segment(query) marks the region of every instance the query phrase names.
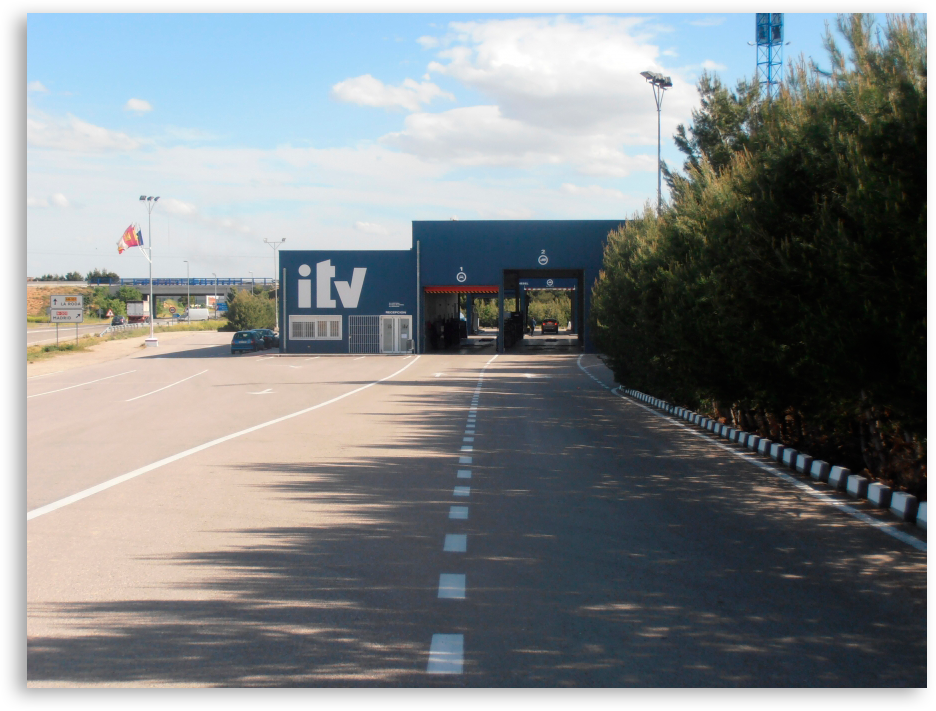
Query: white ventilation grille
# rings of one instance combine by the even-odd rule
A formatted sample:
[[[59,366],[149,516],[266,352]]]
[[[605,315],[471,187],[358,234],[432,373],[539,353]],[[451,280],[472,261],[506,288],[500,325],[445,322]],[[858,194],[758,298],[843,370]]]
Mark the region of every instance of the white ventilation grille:
[[[331,316],[289,316],[290,323],[289,336],[291,340],[342,340],[342,320],[340,316]]]
[[[379,353],[379,320],[380,316],[349,316],[349,353]]]

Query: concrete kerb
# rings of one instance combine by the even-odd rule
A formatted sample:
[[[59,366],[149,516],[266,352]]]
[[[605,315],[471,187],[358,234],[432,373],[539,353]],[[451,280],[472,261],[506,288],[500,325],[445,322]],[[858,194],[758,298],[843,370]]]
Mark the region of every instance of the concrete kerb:
[[[833,466],[830,471],[828,481],[829,485],[834,489],[838,491],[844,490],[847,483],[847,479],[851,474],[850,470],[840,466]]]
[[[846,485],[846,492],[850,497],[858,499],[863,499],[867,497],[867,493],[869,482],[868,478],[858,475],[852,474],[847,478]]]
[[[910,494],[903,492],[893,492],[891,500],[890,512],[897,516],[902,520],[907,522],[915,520],[918,508],[918,501],[916,497]]]
[[[836,491],[843,492],[852,498],[865,499],[877,507],[889,509],[891,513],[906,522],[915,522],[918,527],[926,530],[927,505],[908,493],[902,492],[893,492],[891,488],[877,482],[872,483],[865,477],[853,474],[850,470],[839,466],[832,467],[826,462],[815,459],[794,449],[750,433],[732,427],[684,408],[672,405],[663,400],[632,390],[623,390],[629,395],[655,406],[664,411],[778,462],[787,468],[809,477],[818,482],[826,482]]]
[[[891,500],[892,492],[891,488],[879,482],[874,482],[868,488],[868,500],[873,504],[879,508],[889,509]]]

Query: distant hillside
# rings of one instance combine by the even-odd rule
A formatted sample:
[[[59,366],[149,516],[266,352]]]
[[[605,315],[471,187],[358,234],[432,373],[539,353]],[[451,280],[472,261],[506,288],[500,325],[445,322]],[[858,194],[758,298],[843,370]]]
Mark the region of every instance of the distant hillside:
[[[80,295],[88,296],[92,293],[93,289],[89,287],[41,287],[29,285],[26,289],[26,296],[27,316],[42,316],[47,315],[50,304],[51,296],[55,294]],[[31,282],[32,285],[37,282]]]

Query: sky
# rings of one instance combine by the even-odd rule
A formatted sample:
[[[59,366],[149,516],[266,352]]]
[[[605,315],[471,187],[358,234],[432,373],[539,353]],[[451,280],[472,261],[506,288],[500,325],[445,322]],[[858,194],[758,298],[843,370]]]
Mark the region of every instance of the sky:
[[[626,219],[657,199],[657,113],[652,91],[639,72],[652,69],[673,78],[661,104],[662,158],[673,168],[684,162],[671,137],[698,106],[697,82],[704,69],[718,74],[728,85],[755,75],[754,13],[562,14],[539,2],[535,10],[506,13],[122,14],[28,13],[25,23],[25,276],[105,269],[126,277],[148,276],[149,264],[137,248],[118,256],[117,243],[128,224],[137,223],[154,252],[154,277],[185,277],[187,259],[191,277],[272,277],[274,251],[263,240],[284,240],[287,249],[408,249],[413,220],[570,219]],[[802,54],[828,66],[822,38],[834,15],[786,13],[784,62]],[[139,195],[160,196],[150,215]]]

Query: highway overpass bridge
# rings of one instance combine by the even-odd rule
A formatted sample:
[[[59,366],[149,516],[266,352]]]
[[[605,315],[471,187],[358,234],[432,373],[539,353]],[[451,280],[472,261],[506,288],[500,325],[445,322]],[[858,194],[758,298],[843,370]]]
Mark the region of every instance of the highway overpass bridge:
[[[192,296],[226,295],[231,288],[240,289],[251,289],[254,285],[267,289],[276,289],[277,280],[269,278],[217,278],[153,278],[153,296],[165,298],[184,296],[188,293]],[[27,281],[27,287],[53,287],[62,289],[107,286],[111,295],[115,295],[121,286],[131,286],[148,296],[150,286],[148,278],[125,278],[111,283],[99,280],[77,282],[49,281]]]

